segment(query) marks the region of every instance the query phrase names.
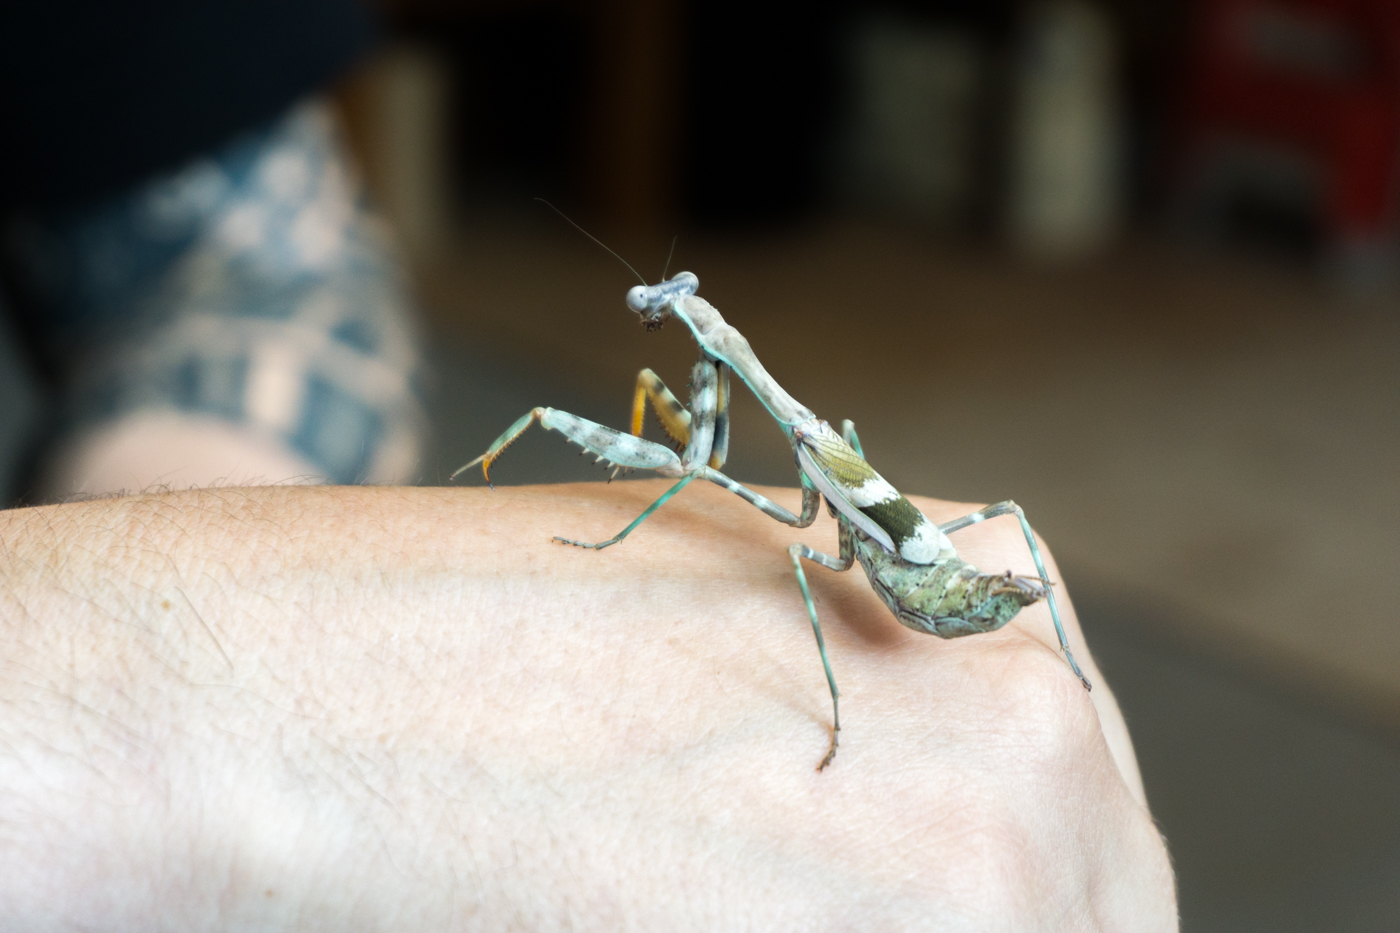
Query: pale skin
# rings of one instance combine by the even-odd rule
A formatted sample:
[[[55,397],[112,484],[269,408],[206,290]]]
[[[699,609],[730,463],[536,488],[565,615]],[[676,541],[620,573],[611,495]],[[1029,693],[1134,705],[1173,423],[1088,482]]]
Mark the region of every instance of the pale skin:
[[[1043,603],[996,632],[946,642],[899,627],[858,572],[809,572],[843,699],[842,755],[822,774],[814,768],[828,746],[830,699],[785,548],[795,540],[833,550],[834,521],[794,532],[718,489],[694,483],[619,545],[598,553],[557,545],[551,536],[608,537],[670,485],[647,482],[497,489],[291,488],[230,489],[114,499],[0,513],[0,927],[8,929],[302,929],[1174,931],[1178,924],[1166,850],[1150,819],[1126,728],[1060,587],[1070,641],[1096,688],[1088,694],[1061,659]],[[1008,518],[958,533],[958,549],[981,567],[1030,572],[1020,528]],[[915,499],[934,522],[966,514],[971,505]],[[762,490],[792,508],[796,490]]]

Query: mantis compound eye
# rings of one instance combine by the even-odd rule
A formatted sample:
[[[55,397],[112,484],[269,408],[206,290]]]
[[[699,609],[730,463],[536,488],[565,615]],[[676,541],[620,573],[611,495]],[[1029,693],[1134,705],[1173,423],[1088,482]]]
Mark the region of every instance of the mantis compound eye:
[[[641,313],[647,310],[648,306],[647,296],[648,288],[639,284],[629,290],[626,297],[626,303],[629,308],[637,313]]]

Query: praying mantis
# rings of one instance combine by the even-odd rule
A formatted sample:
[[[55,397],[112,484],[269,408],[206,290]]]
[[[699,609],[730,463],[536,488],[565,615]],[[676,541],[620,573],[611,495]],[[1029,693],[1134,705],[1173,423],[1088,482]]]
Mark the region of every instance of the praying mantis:
[[[592,544],[556,536],[554,541],[597,550],[619,543],[688,484],[700,477],[729,490],[773,518],[797,529],[811,526],[823,500],[838,523],[839,551],[836,558],[796,542],[788,551],[818,646],[833,705],[831,742],[817,770],[822,772],[835,758],[840,736],[839,695],[802,560],[842,573],[859,561],[876,593],[901,624],[920,632],[951,638],[998,630],[1023,608],[1044,599],[1048,604],[1061,652],[1086,689],[1091,689],[1070,648],[1038,544],[1022,509],[1009,499],[936,526],[866,462],[853,423],[845,421],[841,435],[785,391],[764,368],[745,338],[697,293],[700,280],[692,273],[682,272],[655,285],[638,285],[627,293],[626,304],[650,331],[675,318],[689,328],[701,351],[691,376],[689,405],[684,407],[649,368],[637,376],[630,435],[552,407],[537,407],[516,421],[481,455],[452,473],[452,479],[479,463],[489,485],[491,464],[533,423],[558,432],[615,470],[645,469],[679,480],[615,537]],[[739,376],[785,433],[793,450],[802,490],[801,514],[796,514],[721,473],[729,450],[730,372]],[[1010,514],[1018,518],[1039,576],[982,572],[958,556],[948,535],[988,519]],[[680,452],[640,437],[648,400]]]

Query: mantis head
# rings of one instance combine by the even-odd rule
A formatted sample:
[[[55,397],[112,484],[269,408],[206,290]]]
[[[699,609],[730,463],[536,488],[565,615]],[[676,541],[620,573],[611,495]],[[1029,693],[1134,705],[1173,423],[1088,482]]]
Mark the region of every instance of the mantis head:
[[[689,272],[680,272],[670,279],[655,285],[638,285],[629,290],[626,297],[627,306],[640,315],[642,323],[650,330],[658,329],[672,315],[672,305],[681,298],[693,295],[698,291],[698,277]]]

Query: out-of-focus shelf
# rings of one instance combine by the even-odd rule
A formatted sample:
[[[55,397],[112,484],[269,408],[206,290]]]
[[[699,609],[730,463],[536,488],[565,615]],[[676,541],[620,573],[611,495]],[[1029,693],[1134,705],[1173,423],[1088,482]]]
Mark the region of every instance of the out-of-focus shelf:
[[[376,0],[375,5],[396,30],[410,36],[429,36],[504,15],[564,14],[584,24],[588,69],[572,77],[584,97],[579,132],[578,192],[589,202],[590,217],[614,231],[654,233],[672,222],[676,212],[678,159],[677,146],[682,58],[683,7],[674,0]],[[376,115],[365,101],[376,92],[365,85],[383,77],[373,67],[350,83],[341,95],[352,120],[352,139],[369,171],[372,189],[383,183],[373,154],[365,158],[366,141],[382,135],[401,119],[396,115]]]

